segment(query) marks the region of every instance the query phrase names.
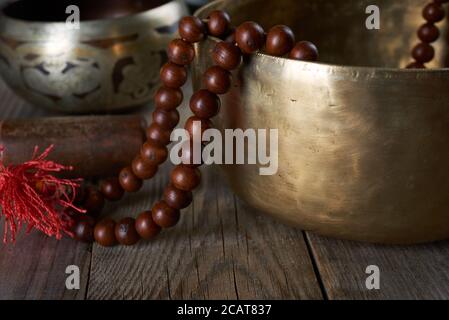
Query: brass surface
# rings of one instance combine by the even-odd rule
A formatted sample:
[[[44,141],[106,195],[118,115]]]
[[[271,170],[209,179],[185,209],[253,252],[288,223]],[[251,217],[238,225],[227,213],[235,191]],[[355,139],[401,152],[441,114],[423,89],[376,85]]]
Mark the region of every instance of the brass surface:
[[[375,31],[365,29],[365,9],[372,1],[322,0],[245,0],[241,1],[215,1],[196,13],[204,18],[211,9],[223,8],[230,12],[235,24],[248,19],[261,22],[265,28],[281,23],[293,26],[299,40],[310,40],[318,44],[321,55],[320,63],[307,63],[259,54],[249,57],[240,69],[234,73],[234,88],[222,98],[221,116],[213,122],[220,128],[277,128],[279,132],[279,171],[274,176],[260,176],[258,165],[240,165],[224,166],[226,176],[236,194],[250,205],[284,221],[319,234],[347,239],[393,244],[410,244],[446,239],[449,235],[449,69],[415,70],[401,70],[410,60],[410,49],[416,41],[416,30],[423,22],[421,11],[427,0],[392,1],[388,0],[375,1],[381,10],[381,30]],[[194,66],[194,87],[200,87],[200,75],[212,62],[209,54],[216,40],[210,39],[196,47],[198,57]],[[433,67],[445,65],[447,50],[446,21],[440,24],[443,30],[443,38],[436,44],[437,54]]]
[[[0,73],[8,85],[19,95],[34,105],[63,112],[74,113],[109,112],[144,105],[150,101],[159,82],[159,69],[166,59],[165,49],[168,43],[175,35],[179,18],[187,14],[187,9],[181,0],[175,0],[152,9],[139,12],[132,11],[128,14],[124,13],[126,6],[114,7],[100,9],[93,1],[92,15],[83,11],[87,19],[99,10],[103,13],[102,19],[81,21],[80,29],[68,29],[65,22],[47,22],[19,19],[0,12]],[[31,10],[23,16],[33,15]],[[107,13],[111,18],[104,17]],[[108,5],[105,1],[101,3]]]

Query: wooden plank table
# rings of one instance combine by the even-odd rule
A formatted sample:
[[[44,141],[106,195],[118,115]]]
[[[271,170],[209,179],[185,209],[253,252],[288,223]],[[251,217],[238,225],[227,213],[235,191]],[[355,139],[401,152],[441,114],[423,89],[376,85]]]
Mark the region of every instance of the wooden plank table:
[[[0,299],[421,299],[449,299],[449,242],[409,247],[381,246],[329,239],[283,225],[248,207],[233,195],[224,182],[217,167],[203,168],[204,183],[194,196],[194,204],[183,212],[181,221],[176,228],[165,232],[152,242],[142,242],[135,246],[106,248],[78,243],[70,239],[59,241],[48,238],[37,232],[20,236],[16,244],[0,244]],[[137,194],[126,196],[119,204],[109,204],[103,212],[116,218],[136,214],[151,207],[152,203],[161,196],[170,168],[168,163],[160,173]],[[53,115],[30,106],[18,98],[0,81],[0,119]],[[368,290],[365,285],[366,275],[365,270],[368,265],[378,265],[381,273],[381,290]],[[67,290],[65,286],[67,265],[77,265],[81,271],[81,290]]]

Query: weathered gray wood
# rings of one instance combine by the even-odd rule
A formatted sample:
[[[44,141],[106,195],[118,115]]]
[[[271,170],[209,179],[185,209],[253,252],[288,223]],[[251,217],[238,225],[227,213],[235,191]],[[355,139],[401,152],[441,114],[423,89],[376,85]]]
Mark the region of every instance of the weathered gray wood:
[[[100,299],[113,298],[136,299],[159,298],[164,299],[253,298],[320,299],[322,295],[312,265],[314,261],[327,298],[333,299],[449,299],[449,242],[409,247],[381,246],[328,239],[307,233],[306,243],[302,231],[282,225],[241,204],[224,185],[216,168],[207,168],[203,173],[205,180],[202,187],[195,193],[194,205],[184,211],[181,223],[150,243],[142,243],[133,247],[102,248],[96,245],[92,247],[67,239],[58,242],[37,232],[20,236],[15,245],[0,245],[0,299]],[[117,218],[121,216],[136,216],[141,211],[149,208],[160,197],[167,182],[167,174],[171,166],[166,164],[154,181],[149,182],[139,194],[125,196],[124,200],[115,204],[108,204],[104,214]],[[30,106],[16,97],[0,81],[0,119],[49,115],[54,114]],[[65,289],[65,269],[70,264],[79,265],[81,272],[81,291],[69,291]],[[365,286],[365,270],[368,265],[378,265],[381,272],[381,290],[368,291]],[[314,256],[311,261],[306,244]]]
[[[48,237],[34,230],[30,235],[21,235],[15,244],[0,244],[0,299],[85,299],[90,260],[90,245],[86,245],[79,243],[67,238],[60,241]],[[80,271],[80,290],[67,290],[65,283],[67,275],[65,272],[68,265],[75,265],[79,267]]]
[[[322,298],[305,243],[302,231],[284,226],[265,217],[257,216],[252,210],[241,204],[225,186],[215,167],[206,167],[201,169],[203,174],[203,185],[196,191],[193,205],[183,211],[181,222],[175,228],[165,231],[152,242],[142,243],[132,247],[103,248],[95,244],[93,248],[88,298],[93,299],[122,298],[127,299],[260,299],[264,298],[317,299]],[[143,190],[134,195],[128,195],[118,204],[110,204],[104,213],[117,218],[127,216],[136,216],[142,211],[151,209],[154,202],[160,199],[166,185],[172,164],[166,163],[155,178],[147,182]],[[190,111],[185,104],[180,110],[182,120],[187,118]]]
[[[308,233],[307,235],[324,285],[329,299],[449,299],[449,241],[427,245],[411,246],[385,246],[330,239]],[[365,272],[367,265],[377,265],[380,269],[380,290],[367,290],[365,281],[368,276]]]
[[[104,248],[94,245],[88,294],[88,298],[95,299],[119,298],[130,299],[147,299],[151,298],[170,299],[255,299],[273,298],[278,299],[318,299],[322,298],[301,231],[284,226],[265,217],[258,216],[239,202],[223,184],[214,168],[203,168],[204,184],[195,194],[194,205],[183,212],[182,220],[178,226],[166,232],[150,243],[142,243],[134,247]],[[134,215],[143,210],[149,208],[154,201],[159,198],[167,181],[167,166],[155,180],[146,186],[146,191],[138,195],[128,197],[123,205],[108,212],[114,216]]]
[[[0,299],[84,299],[87,285],[90,260],[90,246],[75,242],[71,239],[66,239],[59,241],[49,238],[38,232],[33,232],[29,235],[21,234],[15,244],[0,244]],[[0,79],[0,119],[32,117],[53,114],[48,112],[32,107],[14,95]],[[66,275],[65,270],[68,265],[77,265],[80,269],[80,290],[67,290],[65,286]],[[0,230],[3,230],[3,223],[0,223]]]

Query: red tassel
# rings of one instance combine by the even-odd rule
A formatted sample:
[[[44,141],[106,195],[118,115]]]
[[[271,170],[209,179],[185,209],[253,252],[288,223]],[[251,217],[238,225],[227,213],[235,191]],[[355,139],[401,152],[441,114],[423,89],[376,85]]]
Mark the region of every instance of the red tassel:
[[[22,164],[5,166],[2,160],[4,148],[0,146],[0,198],[1,216],[5,216],[4,234],[3,241],[8,243],[8,231],[10,240],[14,242],[18,231],[26,224],[28,233],[34,227],[48,235],[61,239],[63,233],[73,236],[70,227],[73,221],[67,212],[69,208],[81,213],[86,212],[74,205],[77,190],[82,180],[58,179],[52,174],[65,170],[72,170],[73,168],[62,165],[46,159],[54,146],[50,145],[42,154],[38,156],[38,147],[35,147],[32,159]]]

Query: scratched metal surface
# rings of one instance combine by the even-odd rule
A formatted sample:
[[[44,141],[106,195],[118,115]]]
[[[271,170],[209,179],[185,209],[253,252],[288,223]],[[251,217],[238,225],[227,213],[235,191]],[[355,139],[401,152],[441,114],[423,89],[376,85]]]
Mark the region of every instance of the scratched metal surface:
[[[204,173],[205,183],[195,195],[194,205],[183,213],[181,224],[150,243],[143,243],[131,248],[120,247],[108,249],[78,243],[70,239],[56,241],[36,232],[20,236],[16,244],[0,245],[0,299],[198,299],[215,298],[262,299],[266,298],[289,299],[449,299],[449,242],[443,242],[424,246],[402,247],[378,246],[320,237],[282,224],[245,205],[224,185],[221,175],[213,167]],[[168,165],[155,180],[147,185],[139,194],[127,197],[119,204],[106,207],[105,214],[117,217],[133,215],[148,208],[161,194],[167,179]],[[0,81],[0,119],[43,116],[47,113],[23,103]],[[381,273],[381,290],[367,290],[365,286],[367,265],[379,265]],[[65,286],[67,265],[78,265],[81,271],[80,290],[67,290]],[[187,110],[184,106],[183,113],[185,118]]]
[[[240,69],[234,73],[234,84],[230,93],[224,96],[222,111],[216,122],[221,129],[236,128],[278,129],[279,138],[278,149],[279,171],[273,176],[261,176],[257,165],[226,166],[226,174],[234,192],[251,205],[291,224],[322,235],[387,244],[413,244],[449,238],[449,172],[446,167],[449,160],[449,113],[447,102],[449,98],[449,69],[409,70],[400,69],[410,58],[409,49],[416,39],[415,31],[422,22],[420,11],[426,1],[378,1],[382,14],[381,30],[372,32],[364,27],[365,7],[371,2],[363,0],[351,1],[300,1],[293,5],[291,0],[273,1],[248,0],[237,2],[223,0],[213,3],[198,14],[204,16],[216,7],[226,7],[236,19],[251,19],[262,22],[266,28],[281,21],[291,26],[303,37],[317,43],[321,53],[320,63],[309,63],[259,54],[249,57]],[[200,75],[212,62],[209,54],[216,42],[210,38],[197,45],[197,58],[195,62],[195,87],[202,85]],[[438,48],[436,64],[443,65],[445,51]],[[312,21],[317,15],[324,18],[316,30]],[[302,24],[310,27],[301,30]]]

